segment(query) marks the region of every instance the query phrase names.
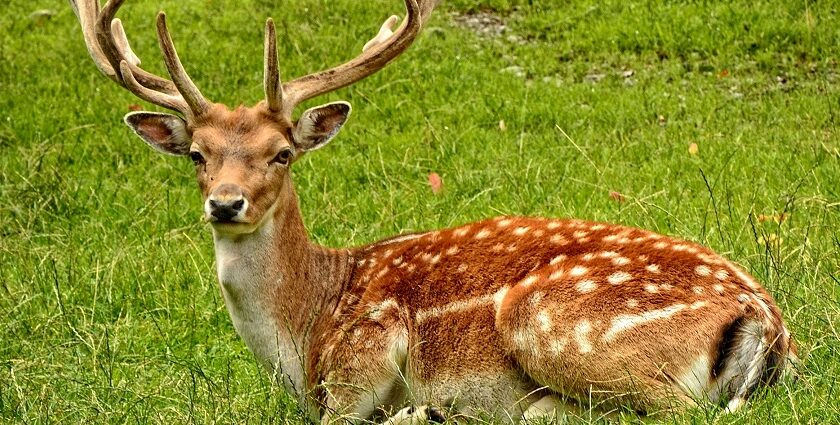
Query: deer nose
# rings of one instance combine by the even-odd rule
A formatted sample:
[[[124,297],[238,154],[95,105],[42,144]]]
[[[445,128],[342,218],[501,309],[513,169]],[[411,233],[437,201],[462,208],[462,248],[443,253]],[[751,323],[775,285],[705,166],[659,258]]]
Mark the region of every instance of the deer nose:
[[[229,184],[224,184],[215,189],[208,198],[206,208],[208,213],[218,221],[230,221],[235,217],[247,209],[247,204],[240,188],[237,186]]]

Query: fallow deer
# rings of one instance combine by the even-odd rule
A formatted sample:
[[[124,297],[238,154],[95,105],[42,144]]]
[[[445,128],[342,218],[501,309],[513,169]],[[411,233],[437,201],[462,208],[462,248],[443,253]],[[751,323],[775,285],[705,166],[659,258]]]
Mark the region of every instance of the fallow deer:
[[[258,360],[321,421],[382,419],[389,423],[437,418],[443,412],[469,414],[477,412],[512,421],[555,414],[570,402],[623,406],[646,413],[712,402],[737,410],[759,385],[774,383],[796,354],[792,339],[770,294],[736,264],[697,244],[630,227],[568,219],[501,217],[442,230],[402,235],[361,247],[334,249],[317,246],[308,240],[289,168],[302,154],[325,146],[343,126],[351,110],[347,102],[335,102],[306,110],[294,121],[293,111],[300,102],[354,83],[382,68],[412,44],[435,5],[436,0],[404,0],[408,15],[394,33],[397,17],[389,18],[359,56],[339,66],[282,83],[278,72],[275,29],[270,18],[265,25],[264,100],[252,107],[229,108],[206,100],[185,72],[170,38],[164,13],[157,15],[157,32],[170,80],[144,71],[130,47],[120,20],[114,17],[123,0],[111,0],[101,8],[97,0],[72,0],[90,55],[101,72],[142,99],[182,114],[131,112],[124,120],[147,144],[164,153],[192,157],[204,203],[204,215],[212,228],[220,287],[235,328]]]

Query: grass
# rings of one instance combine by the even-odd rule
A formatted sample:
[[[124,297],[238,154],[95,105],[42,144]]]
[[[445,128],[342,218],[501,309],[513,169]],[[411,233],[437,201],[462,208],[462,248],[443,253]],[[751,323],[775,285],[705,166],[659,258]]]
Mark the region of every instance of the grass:
[[[797,1],[662,2],[652,1],[557,2],[452,0],[444,2],[417,43],[400,60],[373,77],[316,101],[346,99],[356,107],[350,122],[332,145],[296,165],[295,179],[312,239],[331,246],[362,244],[402,231],[441,227],[504,213],[573,217],[620,222],[698,241],[745,265],[774,294],[804,354],[801,382],[760,392],[747,410],[728,416],[701,409],[666,419],[674,423],[824,423],[840,421],[840,334],[840,145],[838,141],[840,9],[836,3]],[[0,403],[0,423],[279,423],[303,421],[290,398],[270,383],[234,331],[217,288],[209,230],[199,221],[200,203],[189,161],[156,155],[119,122],[130,105],[139,102],[98,73],[87,55],[73,14],[65,2],[11,0],[0,15]],[[126,3],[121,14],[135,48],[149,70],[163,72],[153,30],[153,13],[164,8],[187,68],[209,99],[231,104],[256,102],[262,95],[262,24],[268,15],[278,21],[283,76],[297,76],[337,63],[362,47],[389,10],[400,11],[399,1],[170,1]],[[483,37],[463,22],[477,12],[495,15],[507,25],[500,37]],[[425,180],[431,171],[442,175],[444,192],[433,196]],[[51,17],[29,16],[38,9],[52,9]],[[785,221],[766,220],[786,213]]]

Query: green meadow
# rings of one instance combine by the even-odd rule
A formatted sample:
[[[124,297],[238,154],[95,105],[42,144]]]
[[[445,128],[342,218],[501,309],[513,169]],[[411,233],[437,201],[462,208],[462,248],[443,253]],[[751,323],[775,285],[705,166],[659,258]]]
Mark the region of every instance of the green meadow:
[[[672,423],[837,423],[840,419],[840,64],[840,3],[827,1],[622,1],[444,0],[415,44],[398,60],[363,82],[308,102],[299,109],[342,98],[355,106],[349,122],[332,144],[294,164],[294,178],[312,240],[328,246],[360,245],[401,232],[449,226],[503,214],[572,217],[633,225],[706,244],[740,264],[766,285],[781,307],[803,357],[798,380],[756,392],[748,408],[728,416],[717,409],[698,409],[648,420]],[[189,159],[162,156],[151,150],[122,123],[122,116],[136,105],[156,111],[101,75],[87,54],[75,16],[65,0],[12,0],[0,6],[0,423],[304,423],[292,398],[273,385],[233,329],[217,285],[210,229],[201,219],[201,201]],[[209,99],[231,105],[262,100],[262,26],[269,15],[277,22],[282,76],[295,78],[354,57],[389,14],[404,14],[400,0],[187,0],[158,2],[128,1],[119,14],[145,69],[165,75],[153,28],[156,11],[166,9],[175,43],[189,73]],[[582,423],[617,420],[593,414],[569,420]],[[432,193],[429,174],[440,175],[442,190]],[[617,418],[629,422],[644,420],[626,411]]]

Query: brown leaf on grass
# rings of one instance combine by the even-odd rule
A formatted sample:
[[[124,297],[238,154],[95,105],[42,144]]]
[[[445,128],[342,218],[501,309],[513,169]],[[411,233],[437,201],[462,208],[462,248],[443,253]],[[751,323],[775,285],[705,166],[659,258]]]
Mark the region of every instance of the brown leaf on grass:
[[[699,150],[698,145],[695,143],[691,143],[688,148],[688,150],[689,154],[693,156],[698,154]]]
[[[139,111],[143,108],[140,105],[136,104],[129,104],[128,106],[128,110],[131,111]]]
[[[776,223],[782,223],[789,218],[789,213],[781,213],[777,214],[772,214],[768,215],[762,214],[758,216],[758,222],[763,223],[769,221]]]
[[[620,203],[625,201],[626,197],[620,193],[616,191],[610,191],[609,196],[615,201]]]
[[[433,172],[428,175],[428,183],[433,193],[435,194],[439,193],[442,189],[442,179],[437,173]]]
[[[729,70],[727,69],[723,69],[718,75],[719,78],[724,78],[729,76],[730,74]]]

